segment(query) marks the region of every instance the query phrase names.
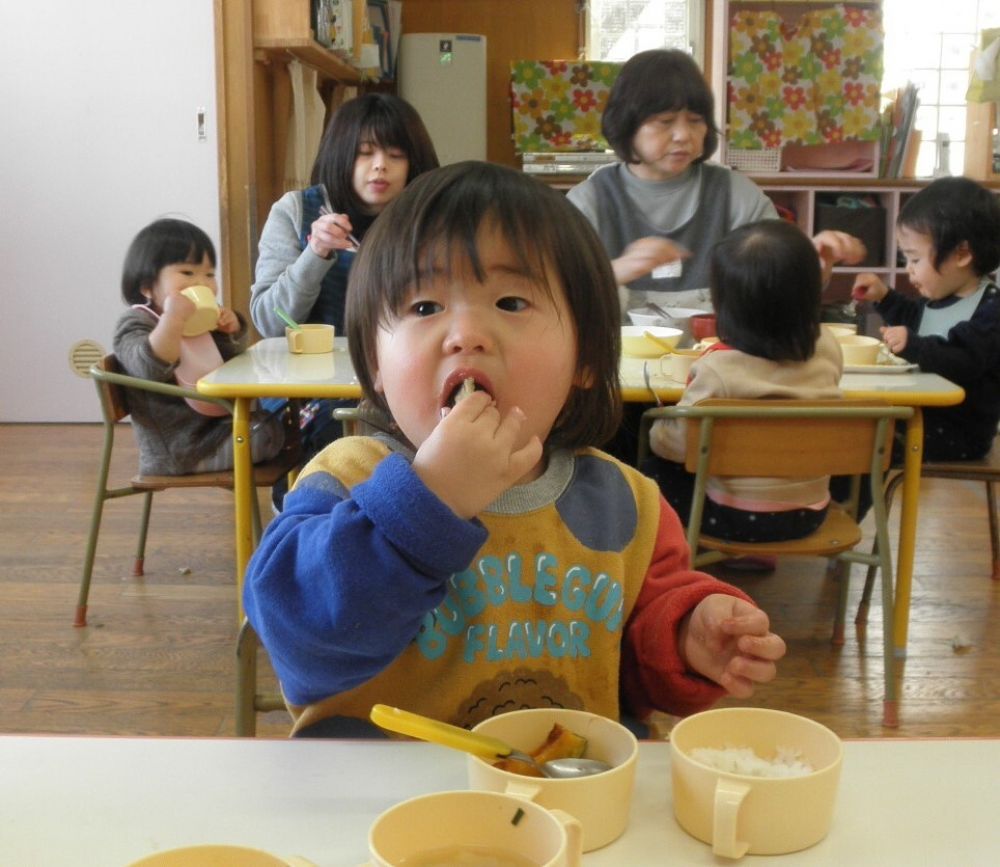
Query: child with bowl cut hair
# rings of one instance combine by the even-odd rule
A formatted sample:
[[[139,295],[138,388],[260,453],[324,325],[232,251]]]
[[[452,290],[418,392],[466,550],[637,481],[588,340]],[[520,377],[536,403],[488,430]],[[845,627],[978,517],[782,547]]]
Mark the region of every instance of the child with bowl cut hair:
[[[190,287],[206,286],[213,296],[217,293],[215,248],[205,231],[185,220],[164,217],[149,224],[134,237],[126,253],[121,284],[122,298],[129,307],[118,319],[112,348],[124,374],[157,382],[193,386],[193,380],[246,349],[249,337],[246,321],[232,309],[221,307],[216,325],[209,333],[190,337],[184,333],[197,305],[182,293]],[[233,467],[232,420],[228,414],[220,415],[217,407],[132,388],[128,397],[130,415],[139,449],[140,473],[172,475],[228,470]],[[285,444],[285,429],[281,416],[255,411],[251,437],[251,455],[254,463],[275,457]]]
[[[966,177],[939,178],[907,200],[897,219],[897,243],[906,260],[907,277],[921,297],[913,298],[888,288],[874,273],[859,274],[854,283],[853,298],[872,302],[885,323],[881,334],[889,350],[908,361],[917,363],[924,372],[937,373],[964,388],[967,397],[957,407],[925,408],[924,461],[972,460],[984,457],[991,449],[1000,419],[1000,290],[990,275],[1000,264],[1000,202],[995,194]]]
[[[691,569],[682,527],[652,481],[595,448],[615,428],[620,411],[617,291],[609,262],[584,217],[559,194],[518,171],[469,161],[429,172],[416,180],[379,216],[351,271],[347,317],[350,352],[366,398],[384,418],[384,433],[335,441],[308,464],[250,563],[244,597],[247,615],[269,653],[293,716],[295,734],[334,736],[367,719],[373,703],[390,703],[465,727],[512,708],[561,706],[642,719],[652,708],[685,715],[728,693],[744,698],[773,676],[785,642],[769,631],[768,617],[736,589]]]

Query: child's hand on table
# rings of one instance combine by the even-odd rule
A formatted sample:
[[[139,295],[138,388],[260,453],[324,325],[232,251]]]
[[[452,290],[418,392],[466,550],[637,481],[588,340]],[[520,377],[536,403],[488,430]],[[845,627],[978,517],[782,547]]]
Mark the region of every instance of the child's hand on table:
[[[479,391],[470,395],[448,410],[431,434],[417,450],[413,463],[414,471],[430,489],[457,514],[466,519],[473,518],[536,465],[542,456],[542,445],[536,435],[525,443],[522,429],[525,419],[524,412],[515,406],[502,418],[489,393]]]
[[[234,334],[238,332],[240,328],[239,319],[233,310],[224,307],[220,307],[218,320],[216,328],[219,332],[226,334]]]
[[[882,339],[889,351],[896,355],[900,355],[905,349],[908,341],[909,329],[905,326],[882,326],[881,331]]]
[[[679,639],[680,652],[688,668],[721,685],[731,695],[741,699],[752,696],[756,684],[770,682],[776,675],[776,663],[786,652],[785,641],[769,630],[769,620],[765,612],[742,599],[724,594],[713,594],[704,598],[682,622]]]

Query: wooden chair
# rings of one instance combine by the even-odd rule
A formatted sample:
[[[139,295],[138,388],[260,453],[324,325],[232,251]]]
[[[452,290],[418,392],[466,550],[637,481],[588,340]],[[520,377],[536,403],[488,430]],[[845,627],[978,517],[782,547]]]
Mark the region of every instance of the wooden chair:
[[[256,714],[270,712],[284,708],[285,704],[280,694],[258,692],[257,666],[260,641],[248,620],[244,619],[238,633],[236,649],[237,667],[236,712],[236,735],[243,737],[254,737],[256,732]],[[338,407],[333,410],[333,418],[342,423],[344,436],[364,435],[378,429],[377,423],[373,425],[373,418],[359,407]]]
[[[104,428],[103,444],[98,480],[74,621],[75,627],[87,626],[88,597],[105,501],[138,494],[144,495],[139,537],[132,574],[139,577],[143,574],[145,550],[153,493],[171,488],[212,487],[233,490],[234,480],[232,471],[200,473],[181,475],[135,475],[126,486],[109,487],[108,482],[117,423],[129,416],[128,390],[137,389],[180,398],[191,397],[214,403],[232,410],[231,402],[218,398],[210,398],[179,386],[140,379],[123,374],[115,356],[110,353],[90,368],[89,373],[95,384],[101,405]],[[271,486],[281,477],[294,471],[300,462],[300,451],[297,444],[284,448],[274,459],[254,465],[254,481],[257,486]],[[255,538],[260,535],[260,518],[254,497],[254,526]]]
[[[820,556],[847,565],[840,570],[840,593],[834,629],[834,643],[842,642],[850,564],[858,561],[879,569],[882,590],[884,679],[883,725],[898,726],[897,688],[894,675],[893,578],[883,480],[890,456],[893,422],[913,415],[910,408],[890,406],[878,401],[715,400],[689,406],[657,407],[644,412],[643,439],[648,439],[648,425],[660,417],[687,419],[686,468],[696,476],[687,536],[694,566],[703,566],[734,556]],[[850,512],[831,502],[825,522],[815,533],[803,539],[770,543],[731,542],[704,534],[701,525],[708,477],[789,477],[819,475],[860,475],[869,474],[878,545],[876,553],[857,551],[863,533]]]
[[[244,619],[239,630],[236,649],[237,669],[236,712],[236,735],[242,737],[253,737],[256,732],[256,714],[269,712],[285,708],[285,704],[280,694],[259,692],[257,688],[257,661],[259,646],[259,639],[249,622]]]
[[[971,461],[933,462],[924,463],[921,467],[921,478],[932,478],[969,481],[979,481],[985,484],[992,557],[991,580],[1000,581],[1000,524],[997,511],[996,495],[994,485],[1000,481],[1000,445],[995,441],[992,449],[983,459]],[[874,582],[874,569],[869,567],[855,622],[859,625],[866,624]],[[895,493],[904,478],[902,472],[898,472],[886,483],[885,496],[887,509],[890,510]]]

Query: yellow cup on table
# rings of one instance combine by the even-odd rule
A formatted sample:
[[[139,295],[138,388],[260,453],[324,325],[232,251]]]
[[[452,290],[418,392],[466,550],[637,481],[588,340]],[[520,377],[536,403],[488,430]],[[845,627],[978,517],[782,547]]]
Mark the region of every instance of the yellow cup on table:
[[[844,363],[848,365],[872,365],[877,364],[882,344],[878,338],[863,335],[849,334],[837,338],[842,351]]]
[[[334,345],[335,329],[333,325],[323,324],[303,324],[296,328],[286,327],[285,333],[290,353],[298,354],[312,354],[332,352]]]
[[[383,812],[370,828],[368,841],[372,867],[435,867],[439,865],[473,863],[519,866],[528,864],[540,867],[579,867],[581,859],[581,822],[561,810],[548,810],[529,800],[505,793],[486,791],[446,791],[410,798]]]
[[[218,323],[220,311],[215,295],[210,287],[203,285],[194,285],[181,290],[181,293],[195,304],[195,311],[186,321],[182,330],[182,336],[187,337],[197,336],[215,329]]]
[[[694,361],[703,354],[703,350],[694,348],[688,349],[675,349],[668,355],[662,356],[659,361],[661,375],[681,384],[686,384]]]
[[[474,732],[497,738],[526,752],[543,743],[555,722],[587,740],[586,757],[608,762],[612,769],[594,775],[563,779],[533,778],[504,770],[475,755],[469,755],[466,760],[469,783],[472,789],[493,791],[530,798],[535,804],[550,810],[562,810],[577,818],[582,826],[583,851],[588,852],[609,844],[625,832],[631,808],[638,755],[638,744],[633,734],[619,722],[585,711],[560,708],[517,709],[482,720],[473,728]]]
[[[259,849],[229,845],[197,845],[176,849],[162,851],[134,862],[128,867],[315,867],[312,862],[299,857],[281,858]]]
[[[746,854],[772,855],[795,852],[816,844],[829,833],[836,799],[843,756],[843,744],[834,732],[813,720],[787,712],[758,708],[724,708],[699,713],[683,719],[671,730],[671,765],[674,811],[679,825],[692,836],[711,845],[714,854],[736,859]],[[744,755],[732,756],[735,749]],[[744,754],[752,750],[752,760]]]

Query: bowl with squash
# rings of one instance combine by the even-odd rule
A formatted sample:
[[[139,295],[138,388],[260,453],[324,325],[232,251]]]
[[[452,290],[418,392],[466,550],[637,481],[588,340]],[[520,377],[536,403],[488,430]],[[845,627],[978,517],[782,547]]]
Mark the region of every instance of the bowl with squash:
[[[555,708],[510,711],[484,720],[474,727],[473,731],[499,738],[521,752],[531,755],[537,764],[557,758],[589,758],[605,762],[611,767],[602,773],[566,779],[556,779],[534,776],[530,765],[512,763],[510,759],[493,762],[470,754],[466,759],[470,788],[519,794],[548,809],[561,809],[576,817],[583,828],[583,851],[597,849],[617,839],[627,827],[634,785],[638,746],[635,736],[619,722],[586,711]]]

